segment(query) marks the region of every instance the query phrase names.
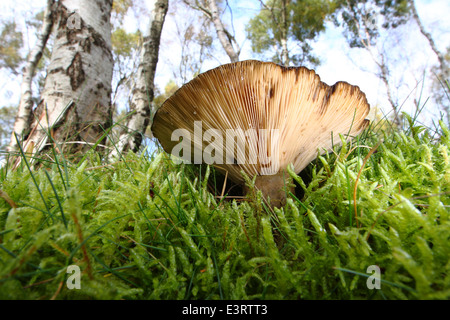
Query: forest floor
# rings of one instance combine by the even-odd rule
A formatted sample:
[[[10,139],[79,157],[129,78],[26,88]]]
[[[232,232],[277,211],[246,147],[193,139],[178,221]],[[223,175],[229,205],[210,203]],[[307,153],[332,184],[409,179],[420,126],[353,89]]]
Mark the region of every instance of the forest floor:
[[[0,169],[0,299],[344,299],[450,299],[450,132],[443,124],[434,131],[411,123],[409,127],[401,131],[371,127],[351,143],[347,142],[315,160],[299,175],[289,172],[296,186],[296,192],[288,194],[287,205],[274,210],[264,204],[260,193],[251,188],[248,196],[241,198],[222,192],[224,179],[209,166],[175,165],[164,152],[126,154],[121,161],[105,164],[97,153],[88,153],[81,162],[71,163],[55,152],[37,168],[31,165],[31,159],[22,152],[20,165],[15,168],[9,163]]]

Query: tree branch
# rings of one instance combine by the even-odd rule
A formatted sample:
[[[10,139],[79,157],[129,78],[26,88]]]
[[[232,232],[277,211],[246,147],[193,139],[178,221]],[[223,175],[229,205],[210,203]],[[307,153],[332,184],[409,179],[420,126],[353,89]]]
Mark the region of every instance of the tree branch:
[[[130,104],[130,108],[133,112],[128,119],[125,130],[121,134],[117,146],[109,156],[110,160],[117,158],[124,152],[130,150],[136,152],[139,148],[142,142],[142,137],[146,130],[151,120],[153,111],[150,107],[154,97],[154,82],[157,64],[159,59],[159,51],[161,34],[169,4],[169,0],[157,0],[151,13],[152,17],[151,22],[149,25],[148,34],[144,37],[138,69],[136,83],[133,89]]]
[[[444,57],[441,52],[437,49],[436,45],[430,33],[427,32],[424,27],[418,15],[418,13],[415,5],[414,0],[409,0],[412,12],[413,17],[417,24],[421,33],[425,36],[429,43],[431,48],[436,55],[439,61],[440,67],[441,70],[444,71],[445,61]]]
[[[219,9],[218,9],[216,0],[209,0],[207,4],[208,6],[207,8],[201,5],[198,0],[195,1],[195,5],[187,0],[182,0],[185,4],[194,9],[202,12],[210,19],[214,26],[219,40],[226,53],[230,57],[231,62],[235,62],[239,61],[240,48],[233,36],[226,29],[223,23],[219,14]]]
[[[31,114],[33,106],[32,95],[32,83],[36,70],[38,64],[41,59],[53,27],[54,21],[53,16],[55,0],[47,0],[47,5],[44,14],[43,23],[35,46],[30,52],[25,66],[23,70],[23,77],[21,85],[21,96],[11,139],[10,144],[8,147],[8,151],[17,151],[17,143],[13,133],[16,133],[18,137],[26,138],[27,133],[26,133],[32,121]]]

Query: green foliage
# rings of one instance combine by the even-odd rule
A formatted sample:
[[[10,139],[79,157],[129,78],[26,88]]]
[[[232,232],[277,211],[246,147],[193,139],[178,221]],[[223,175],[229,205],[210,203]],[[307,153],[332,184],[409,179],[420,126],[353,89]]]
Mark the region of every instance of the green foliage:
[[[115,0],[117,1],[113,1],[112,11],[114,15],[116,15],[118,20],[123,20],[127,13],[129,9],[133,6],[134,2],[133,0]]]
[[[5,107],[0,107],[0,150],[5,150],[6,146],[9,144],[12,131],[15,119],[15,116],[17,112],[17,107],[13,106],[9,106]]]
[[[22,53],[27,46],[24,42],[24,33],[20,30],[20,26],[14,21],[3,22],[3,25],[0,34],[0,68],[4,68],[13,75],[22,75],[22,69],[27,58],[28,57]],[[43,88],[46,75],[46,71],[51,55],[51,40],[49,40],[46,47],[43,49],[43,53],[36,67],[33,82],[33,86],[37,89],[33,94],[32,100],[37,104],[42,90]],[[41,11],[28,19],[26,19],[25,24],[28,31],[37,35],[40,33],[45,11]],[[0,131],[4,128],[5,130],[9,127],[1,126]],[[3,113],[9,111],[4,110],[1,116],[7,114]],[[6,117],[3,119],[8,122],[9,118]],[[11,132],[12,128],[10,128],[9,133]],[[0,149],[2,148],[0,144]]]
[[[133,77],[133,70],[132,66],[136,59],[136,55],[142,42],[142,35],[139,29],[135,32],[128,32],[119,26],[118,28],[114,29],[111,35],[112,51],[114,57],[115,63],[114,70],[120,80],[117,84],[118,88],[128,77]]]
[[[4,22],[0,33],[0,68],[6,68],[14,74],[19,74],[20,72],[19,68],[22,63],[24,59],[21,55],[20,51],[23,45],[23,33],[17,30],[17,24],[13,21]]]
[[[270,57],[273,62],[282,63],[282,57],[281,50],[283,37],[295,44],[295,49],[290,50],[290,59],[294,65],[301,65],[309,62],[313,66],[319,63],[318,58],[314,56],[312,52],[311,41],[315,39],[320,33],[325,30],[325,19],[333,10],[332,2],[327,0],[308,0],[284,1],[286,6],[286,18],[284,19],[282,12],[282,0],[271,0],[264,3],[263,7],[258,14],[250,20],[246,30],[252,45],[252,49],[255,53],[262,54],[268,52],[274,56]]]
[[[336,11],[334,13],[334,20],[337,25],[343,25],[345,30],[344,34],[351,48],[355,47],[360,48],[370,45],[375,45],[377,39],[380,35],[380,29],[393,29],[407,22],[411,15],[410,0],[366,0],[362,1],[358,0],[335,0]]]
[[[178,85],[176,84],[174,80],[169,80],[165,87],[164,86],[164,91],[162,94],[157,88],[156,92],[155,97],[152,103],[153,103],[156,109],[158,109],[164,102],[167,99],[179,89]]]
[[[97,154],[88,154],[81,164],[69,164],[61,157],[41,169],[29,169],[24,161],[16,170],[6,165],[0,172],[0,298],[9,299],[307,299],[450,299],[450,154],[450,131],[442,124],[442,133],[438,141],[433,140],[423,127],[412,127],[406,132],[392,132],[388,135],[365,132],[352,144],[346,142],[332,153],[321,156],[305,170],[310,176],[308,183],[294,172],[289,172],[303,192],[301,199],[291,193],[285,207],[271,210],[261,205],[261,193],[251,193],[247,201],[219,200],[207,190],[214,173],[210,167],[199,169],[194,166],[176,165],[162,152],[149,159],[129,153],[123,161],[105,165]],[[67,266],[74,264],[82,268],[81,289],[67,289]],[[371,264],[381,267],[381,290],[368,290],[366,280],[372,274],[365,272]]]
[[[114,52],[116,56],[123,58],[121,59],[127,58],[131,58],[133,52],[139,45],[141,38],[141,34],[139,30],[133,33],[128,33],[122,28],[118,28],[114,30],[111,36],[112,46]]]
[[[114,62],[113,88],[115,88],[113,95],[116,100],[122,86],[127,90],[130,90],[132,85],[133,79],[137,69],[137,64],[139,61],[139,50],[142,43],[142,32],[138,29],[133,32],[129,32],[123,28],[123,21],[130,12],[136,13],[139,3],[133,0],[119,0],[113,2],[111,17],[112,30],[111,35],[111,43]],[[141,15],[149,15],[145,10],[141,10]]]

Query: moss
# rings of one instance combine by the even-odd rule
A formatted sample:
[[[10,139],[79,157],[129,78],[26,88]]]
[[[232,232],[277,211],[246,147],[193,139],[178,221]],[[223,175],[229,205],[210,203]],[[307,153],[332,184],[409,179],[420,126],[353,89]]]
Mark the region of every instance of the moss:
[[[61,167],[62,160],[31,171],[23,164],[15,170],[5,167],[0,174],[0,188],[18,207],[12,209],[11,202],[0,197],[0,292],[3,299],[450,299],[450,209],[450,195],[449,130],[442,125],[442,135],[438,141],[432,141],[422,128],[387,135],[368,133],[355,144],[346,144],[332,153],[320,157],[306,169],[311,180],[307,182],[290,170],[290,175],[302,191],[301,199],[291,193],[285,206],[272,210],[258,203],[261,195],[256,193],[246,201],[227,199],[220,201],[208,190],[209,177],[215,174],[208,168],[198,175],[195,168],[184,165],[174,165],[164,153],[158,153],[150,158],[129,154],[120,162],[102,166],[98,155],[87,156],[85,162]],[[368,266],[377,265],[381,270],[381,290],[371,290],[367,288]],[[65,283],[71,275],[66,272],[69,265],[79,265],[81,272],[81,289],[69,289]],[[376,151],[368,153],[382,140]]]

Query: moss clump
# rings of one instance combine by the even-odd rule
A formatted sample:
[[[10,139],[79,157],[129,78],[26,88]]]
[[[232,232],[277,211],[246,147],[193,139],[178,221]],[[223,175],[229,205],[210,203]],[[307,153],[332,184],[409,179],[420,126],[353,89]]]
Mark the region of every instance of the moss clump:
[[[6,166],[0,172],[0,298],[5,299],[367,299],[450,299],[450,209],[450,133],[442,124],[442,134],[436,142],[423,128],[415,127],[407,132],[395,132],[388,135],[378,135],[368,131],[352,144],[347,143],[330,154],[320,157],[306,169],[310,176],[309,182],[290,172],[303,194],[300,198],[290,193],[286,206],[273,211],[260,203],[261,193],[254,193],[254,198],[239,202],[226,199],[219,201],[208,189],[212,169],[208,167],[198,176],[195,167],[173,164],[163,152],[151,158],[129,154],[120,162],[104,165],[96,154],[91,154],[81,164],[65,164],[62,158],[34,170],[29,170],[24,161],[15,171]],[[366,268],[375,264],[381,268],[381,289],[368,290],[367,281],[371,274]],[[71,265],[79,265],[81,272],[81,289],[70,289],[66,286],[70,276],[66,269]]]

